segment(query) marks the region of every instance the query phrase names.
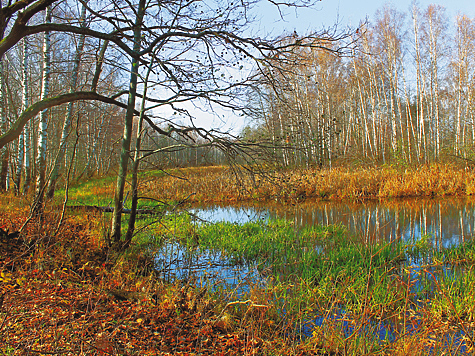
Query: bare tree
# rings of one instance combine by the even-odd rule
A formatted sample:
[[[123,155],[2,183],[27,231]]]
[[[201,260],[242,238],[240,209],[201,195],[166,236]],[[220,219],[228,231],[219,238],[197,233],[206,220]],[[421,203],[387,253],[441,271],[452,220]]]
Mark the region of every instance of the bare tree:
[[[205,3],[197,1],[183,3],[170,0],[156,4],[143,1],[132,2],[116,1],[108,4],[92,1],[82,3],[89,15],[87,27],[81,19],[63,20],[56,18],[54,23],[50,22],[28,25],[30,19],[57,1],[51,0],[27,0],[0,9],[0,28],[6,35],[0,43],[0,56],[15,46],[22,38],[46,32],[83,36],[96,44],[99,52],[99,40],[109,44],[109,55],[116,55],[116,60],[98,61],[95,72],[89,74],[90,85],[87,90],[73,86],[70,92],[63,91],[42,99],[24,108],[19,116],[0,136],[0,147],[4,146],[19,136],[25,126],[41,111],[77,101],[98,101],[125,109],[120,157],[111,234],[114,245],[118,248],[124,246],[121,240],[121,224],[124,201],[124,192],[128,169],[132,154],[131,147],[134,116],[141,115],[135,108],[138,85],[150,87],[147,95],[141,95],[147,104],[142,114],[149,127],[160,135],[172,138],[176,136],[191,140],[202,139],[201,146],[218,146],[229,152],[233,152],[232,143],[239,147],[235,138],[223,138],[216,130],[204,130],[194,125],[194,107],[200,107],[206,110],[244,110],[247,104],[242,99],[243,90],[263,84],[263,80],[273,80],[265,75],[266,68],[271,67],[282,70],[298,57],[293,49],[299,48],[337,50],[328,46],[329,37],[314,33],[302,37],[287,36],[283,38],[261,38],[249,35],[249,12],[254,4],[253,0],[238,2],[223,0]],[[130,79],[123,91],[114,93],[98,86],[104,64],[118,72],[118,77],[124,78],[124,73],[129,73]],[[140,79],[151,61],[154,63],[148,83]],[[307,6],[307,2],[291,1],[275,6]],[[189,125],[182,125],[168,116],[172,110],[181,121],[189,120]],[[297,110],[303,115],[306,109],[303,101],[297,99]],[[76,58],[81,55],[81,43],[80,39]],[[303,148],[308,150],[309,139],[305,139]],[[293,121],[291,127],[294,131],[299,121]],[[122,101],[121,97],[126,95],[127,101]],[[308,132],[300,137],[307,138]]]
[[[130,82],[128,96],[127,110],[125,115],[124,132],[120,156],[119,170],[118,174],[117,183],[114,199],[114,211],[113,215],[111,236],[116,246],[120,245],[121,229],[121,222],[123,205],[124,191],[129,161],[129,156],[132,134],[132,126],[135,107],[137,84],[137,79],[139,71],[139,62],[137,58],[132,58],[130,73]],[[133,29],[133,51],[137,53],[141,50],[142,46],[141,40],[142,38],[142,27],[144,19],[146,0],[139,0],[136,13],[135,23]]]
[[[2,132],[5,131],[8,126],[7,113],[7,102],[6,97],[5,78],[4,73],[5,69],[3,57],[0,57],[0,121],[0,128]],[[0,161],[1,165],[0,178],[0,191],[7,191],[8,181],[9,149],[7,145],[0,150]]]
[[[458,15],[456,19],[455,53],[451,65],[452,71],[449,75],[452,80],[455,101],[455,116],[456,120],[455,131],[455,143],[454,150],[456,155],[466,155],[466,133],[472,126],[472,145],[475,140],[473,121],[469,120],[470,116],[473,120],[473,111],[470,106],[473,101],[473,93],[471,86],[475,77],[475,72],[473,68],[475,61],[475,53],[474,49],[475,35],[475,25],[473,20],[464,15]]]
[[[442,121],[441,114],[440,83],[441,77],[440,73],[441,67],[441,63],[448,52],[447,47],[447,42],[444,38],[447,30],[447,19],[445,13],[445,9],[439,6],[430,5],[425,12],[425,21],[422,28],[424,34],[423,38],[428,40],[423,42],[423,45],[426,49],[429,56],[427,63],[430,80],[429,84],[430,92],[430,104],[429,106],[430,114],[433,119],[433,126],[431,126],[435,143],[434,150],[434,155],[437,160],[439,158],[441,146],[441,130]]]
[[[20,135],[18,146],[17,169],[15,177],[15,189],[18,195],[20,193],[21,187],[20,188],[22,172],[24,167],[25,151],[25,142],[27,138],[26,135],[25,130],[21,130]],[[23,90],[22,101],[22,109],[25,110],[28,108],[28,101],[29,97],[28,86],[29,82],[28,77],[28,55],[29,57],[27,40],[28,39],[24,38],[23,43],[23,50],[22,83]]]
[[[65,115],[59,146],[59,150],[53,164],[53,169],[48,183],[47,196],[50,200],[54,196],[54,192],[59,175],[59,171],[64,159],[66,148],[67,140],[69,136],[73,117],[73,103],[72,101],[68,103],[66,117]],[[85,42],[85,34],[80,34],[78,44],[73,62],[73,66],[71,74],[70,91],[73,94],[77,89],[77,84],[79,76],[79,70],[80,64]],[[86,28],[86,5],[83,3],[80,19],[80,28]]]

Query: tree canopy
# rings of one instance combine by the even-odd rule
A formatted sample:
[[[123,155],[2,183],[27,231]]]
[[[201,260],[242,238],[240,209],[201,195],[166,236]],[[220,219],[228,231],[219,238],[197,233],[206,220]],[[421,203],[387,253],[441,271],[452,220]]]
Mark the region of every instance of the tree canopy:
[[[160,2],[130,1],[68,1],[39,0],[10,2],[0,8],[0,58],[11,58],[10,53],[18,50],[20,41],[26,44],[42,33],[44,37],[53,36],[53,56],[60,57],[62,52],[76,52],[73,68],[58,57],[58,63],[66,63],[62,69],[59,65],[56,70],[70,72],[72,76],[62,75],[71,85],[58,85],[47,95],[34,97],[30,104],[15,115],[14,110],[3,114],[0,149],[22,135],[30,136],[27,126],[40,112],[68,103],[68,113],[65,118],[55,168],[64,158],[65,140],[71,129],[73,102],[90,102],[89,109],[99,102],[125,109],[117,186],[115,195],[113,228],[111,233],[115,244],[119,244],[125,180],[130,161],[138,162],[155,151],[144,151],[140,148],[142,123],[138,129],[137,139],[132,141],[134,116],[146,122],[148,128],[160,135],[173,138],[182,137],[193,141],[199,139],[225,149],[237,142],[235,137],[225,138],[222,133],[195,125],[195,119],[200,111],[213,111],[219,108],[237,112],[248,108],[248,91],[257,89],[265,83],[270,84],[292,70],[291,64],[298,62],[302,48],[324,49],[337,54],[343,50],[339,41],[349,35],[321,32],[298,36],[294,33],[273,37],[255,35],[252,25],[254,0],[236,2],[232,0],[189,1],[174,0]],[[311,7],[311,2],[297,0],[273,4],[278,7]],[[57,174],[53,170],[49,195],[53,192]],[[52,17],[42,17],[41,13],[49,7]],[[137,110],[138,98],[142,98],[141,109]],[[19,160],[18,169],[23,165]]]

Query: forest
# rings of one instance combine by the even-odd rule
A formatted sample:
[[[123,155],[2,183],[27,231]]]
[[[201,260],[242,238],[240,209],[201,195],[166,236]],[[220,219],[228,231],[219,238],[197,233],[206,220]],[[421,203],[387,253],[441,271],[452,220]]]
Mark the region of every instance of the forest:
[[[362,24],[351,36],[352,44],[345,56],[336,56],[330,51],[301,49],[303,58],[295,62],[292,75],[280,76],[271,90],[263,90],[256,104],[261,109],[256,112],[254,129],[245,132],[255,138],[265,134],[274,143],[291,143],[300,154],[284,151],[280,159],[284,165],[330,165],[339,158],[344,161],[353,160],[374,165],[393,163],[409,165],[471,158],[474,136],[473,103],[474,20],[460,13],[455,19],[449,19],[443,7],[433,4],[422,10],[415,5],[410,12],[400,12],[388,4],[378,10],[373,18]],[[337,42],[328,47],[336,50],[341,44]]]
[[[167,0],[159,2],[112,0],[0,0],[0,341],[1,355],[447,355],[472,354],[475,343],[475,198],[475,20],[459,12],[453,19],[442,5],[418,6],[415,2],[404,12],[387,3],[353,28],[341,24],[304,33],[282,31],[277,37],[256,32],[259,0]],[[316,4],[311,0],[270,1],[285,22],[285,10],[306,11]]]

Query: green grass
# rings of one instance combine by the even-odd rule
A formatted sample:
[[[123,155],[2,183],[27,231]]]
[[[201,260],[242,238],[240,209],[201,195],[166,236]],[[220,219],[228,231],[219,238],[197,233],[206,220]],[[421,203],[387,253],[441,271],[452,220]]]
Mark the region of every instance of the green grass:
[[[178,242],[191,250],[208,250],[219,251],[236,264],[256,264],[269,279],[266,287],[251,285],[247,297],[255,303],[268,306],[265,317],[279,326],[281,334],[299,338],[302,326],[318,317],[323,319],[307,342],[315,348],[343,354],[365,354],[371,352],[379,353],[385,348],[396,354],[407,354],[407,347],[413,347],[413,354],[423,354],[433,342],[443,344],[443,335],[464,330],[466,323],[475,321],[475,273],[473,266],[475,259],[475,242],[470,242],[453,248],[433,251],[429,234],[413,244],[396,241],[379,244],[362,244],[357,237],[350,236],[343,226],[318,226],[299,229],[286,220],[277,220],[239,224],[227,223],[197,224],[189,215],[172,213],[160,217],[140,216],[137,222],[134,253],[146,250],[154,254],[153,245],[162,246],[169,241]],[[70,190],[70,205],[107,205],[112,201],[115,177],[109,177],[75,185]],[[394,326],[395,341],[381,340],[374,335],[378,332],[378,322]],[[160,207],[164,212],[168,207],[158,201],[142,200],[139,208]],[[236,304],[233,311],[237,317],[248,317],[249,306]],[[164,175],[160,171],[142,173],[142,181],[153,180]],[[419,328],[409,336],[404,333],[405,327],[414,324]],[[418,260],[422,266],[412,267],[406,263]],[[345,333],[346,325],[352,325],[353,333]],[[125,215],[123,223],[124,229],[128,219]]]
[[[472,243],[435,253],[430,247],[430,236],[426,236],[413,245],[397,241],[380,244],[364,245],[351,235],[341,226],[320,226],[297,229],[289,221],[277,220],[239,224],[231,223],[197,224],[187,215],[169,215],[162,222],[164,227],[155,231],[161,244],[170,239],[198,250],[212,250],[221,252],[235,263],[255,264],[269,276],[267,286],[250,286],[248,297],[256,303],[269,306],[266,317],[282,327],[282,333],[293,333],[293,338],[303,336],[299,331],[304,325],[319,317],[323,322],[318,324],[314,336],[305,341],[323,347],[338,346],[334,351],[342,352],[341,345],[346,345],[348,354],[357,354],[363,352],[380,352],[384,348],[395,350],[400,346],[389,342],[389,332],[385,341],[375,336],[383,325],[394,327],[392,338],[398,340],[403,337],[405,328],[411,325],[419,325],[415,333],[428,340],[440,338],[458,327],[463,331],[462,323],[475,318],[475,271],[467,265],[474,248]],[[432,261],[456,264],[463,260],[466,265],[454,270],[448,269],[451,265],[437,265],[411,266],[406,263],[414,260],[428,262]],[[234,312],[242,317],[249,310],[241,306],[236,306]],[[353,334],[344,331],[348,324],[352,325]],[[428,346],[421,342],[417,346],[422,350]],[[325,338],[321,339],[321,330],[325,330]],[[440,321],[436,328],[433,324]]]
[[[68,193],[68,205],[86,205],[107,206],[111,204],[113,200],[113,190],[115,185],[116,177],[112,176],[108,176],[106,177],[96,178],[83,182],[76,183],[69,186]],[[58,199],[63,199],[65,194],[65,188],[56,190],[55,197]]]
[[[117,178],[114,174],[110,176],[95,178],[85,181],[76,182],[70,185],[68,191],[68,205],[84,205],[105,206],[109,206],[113,204],[114,191]],[[165,176],[165,173],[161,170],[139,172],[139,181],[143,182],[151,180],[155,180]],[[159,202],[144,199],[139,201],[139,208],[152,208],[160,204]],[[63,199],[66,190],[62,188],[56,191],[55,196],[59,199]],[[130,189],[130,184],[127,184],[125,190],[125,195]],[[131,182],[131,174],[128,174],[127,182]],[[130,203],[130,195],[126,201],[126,208],[128,203]]]
[[[471,265],[475,264],[475,240],[471,240],[463,244],[448,249],[444,249],[436,252],[434,252],[434,259],[440,263],[451,264],[458,264]]]

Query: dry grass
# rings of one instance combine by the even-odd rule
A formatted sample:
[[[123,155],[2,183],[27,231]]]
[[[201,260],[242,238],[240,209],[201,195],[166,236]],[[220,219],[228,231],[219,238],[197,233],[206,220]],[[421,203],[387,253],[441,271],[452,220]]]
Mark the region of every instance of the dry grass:
[[[17,330],[0,328],[0,333],[9,337],[8,342],[16,348],[20,341],[30,341],[29,324],[23,318],[21,301],[37,290],[42,292],[39,302],[23,313],[45,323],[38,326],[38,332],[47,340],[59,326],[68,333],[79,325],[83,333],[79,343],[63,346],[75,351],[82,347],[89,347],[89,354],[94,354],[94,345],[98,345],[97,332],[108,333],[115,332],[112,346],[116,352],[126,350],[128,344],[123,340],[130,335],[143,335],[136,341],[144,343],[134,349],[143,351],[151,348],[147,334],[161,345],[182,334],[171,335],[155,331],[156,322],[145,325],[133,321],[146,319],[141,316],[169,312],[163,305],[167,304],[174,313],[178,301],[169,296],[178,290],[170,286],[158,285],[156,279],[135,273],[139,268],[139,259],[118,259],[113,263],[102,247],[102,242],[99,237],[103,222],[99,216],[79,214],[68,216],[56,239],[50,238],[56,227],[58,213],[51,213],[42,224],[29,224],[26,234],[35,238],[37,249],[15,273],[22,272],[26,282],[12,289],[5,283],[1,285],[0,295],[6,295],[5,303],[15,318],[14,324],[22,327]],[[424,355],[432,348],[435,354],[447,354],[445,335],[457,332],[466,327],[473,331],[473,320],[466,321],[453,305],[453,298],[447,292],[446,304],[438,309],[422,308],[419,314],[413,316],[407,294],[403,288],[392,309],[386,304],[366,302],[353,319],[338,320],[329,316],[322,326],[316,328],[312,338],[299,345],[281,336],[296,332],[290,328],[298,325],[313,309],[305,309],[301,301],[311,302],[313,284],[308,298],[296,298],[295,307],[301,312],[293,319],[282,321],[279,306],[271,304],[284,299],[286,310],[290,310],[293,305],[289,295],[290,287],[283,285],[282,294],[276,289],[250,291],[251,304],[243,301],[232,305],[234,310],[209,294],[202,300],[213,305],[206,318],[199,317],[199,325],[185,334],[201,342],[203,333],[211,330],[216,339],[237,340],[251,347],[240,354],[338,355],[365,354]],[[447,165],[432,165],[404,171],[387,168],[316,170],[299,170],[262,174],[235,174],[226,167],[211,167],[182,169],[171,175],[143,179],[140,195],[156,197],[162,200],[181,200],[193,194],[190,199],[197,202],[218,202],[273,198],[296,199],[312,198],[337,199],[356,199],[391,197],[457,195],[475,194],[475,175],[473,171]],[[349,323],[372,331],[369,318],[379,314],[385,318],[395,317],[406,326],[406,314],[417,321],[417,333],[404,333],[405,327],[398,331],[398,338],[390,344],[381,344],[368,333],[354,333],[348,336],[342,332],[342,325]],[[14,231],[21,226],[28,212],[28,203],[12,195],[0,196],[0,226]],[[132,302],[117,302],[104,291],[117,287],[131,291],[146,290],[148,294],[159,295],[163,304],[156,306]],[[64,324],[49,325],[43,312],[62,307],[62,301],[47,299],[62,288],[68,291],[69,305],[74,305],[75,310],[61,310]],[[334,279],[333,297],[327,299],[326,304],[331,305],[338,303],[349,290],[349,280]],[[95,195],[110,194],[114,184],[103,181],[100,188],[88,185],[82,189]],[[124,303],[130,306],[130,314],[126,314],[127,329],[116,331],[115,325],[125,322],[114,313],[117,306],[124,310]],[[83,300],[92,300],[101,308],[101,313],[83,309]],[[472,295],[472,287],[465,282],[457,295]],[[169,325],[182,327],[182,319],[174,316],[167,320]],[[368,284],[361,294],[361,300],[373,295]],[[54,349],[44,351],[65,350],[59,348],[60,342],[55,340]],[[75,314],[88,317],[78,321],[73,318]],[[203,352],[216,346],[199,346]],[[392,310],[393,314],[383,314],[383,309]],[[466,344],[468,350],[473,339],[467,339]],[[259,349],[252,343],[258,339]],[[445,290],[439,287],[437,296]],[[445,311],[439,315],[435,314],[439,309]],[[197,312],[193,311],[189,316],[194,318]],[[404,308],[397,309],[401,302]]]
[[[158,197],[163,200],[173,200],[180,201],[187,198],[193,202],[215,202],[276,199],[300,199],[310,198],[333,199],[357,199],[402,197],[471,195],[475,193],[475,171],[450,165],[431,165],[403,171],[388,167],[378,168],[365,168],[354,170],[343,168],[328,170],[305,169],[279,172],[252,173],[241,171],[237,173],[225,167],[206,167],[183,169],[176,174],[143,182],[142,190],[146,195]]]
[[[68,215],[61,229],[53,236],[60,215],[55,211],[46,213],[43,222],[31,221],[20,238],[0,238],[0,355],[48,354],[81,355],[274,355],[318,355],[280,335],[281,327],[266,317],[268,306],[253,302],[220,300],[213,292],[190,284],[167,284],[153,274],[143,262],[150,262],[144,251],[132,251],[130,256],[118,256],[104,248],[103,241],[96,237],[101,225],[99,214],[80,214]],[[22,226],[28,212],[27,201],[0,195],[0,201],[11,204],[0,215],[0,227],[14,232]]]

